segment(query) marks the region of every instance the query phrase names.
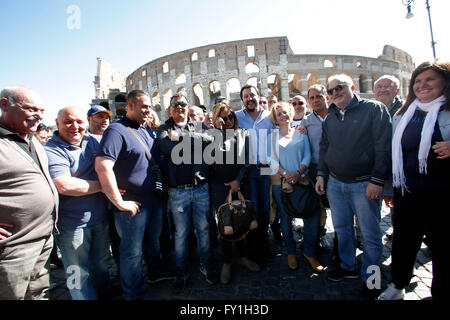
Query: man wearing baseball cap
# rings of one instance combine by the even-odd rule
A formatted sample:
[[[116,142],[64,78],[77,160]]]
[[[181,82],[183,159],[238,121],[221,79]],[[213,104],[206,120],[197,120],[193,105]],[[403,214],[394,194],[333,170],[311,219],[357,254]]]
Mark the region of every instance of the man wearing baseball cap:
[[[102,106],[98,105],[93,105],[88,111],[87,115],[89,124],[89,134],[93,136],[100,142],[102,136],[104,132],[110,123],[110,117],[112,116],[112,112],[108,110]]]

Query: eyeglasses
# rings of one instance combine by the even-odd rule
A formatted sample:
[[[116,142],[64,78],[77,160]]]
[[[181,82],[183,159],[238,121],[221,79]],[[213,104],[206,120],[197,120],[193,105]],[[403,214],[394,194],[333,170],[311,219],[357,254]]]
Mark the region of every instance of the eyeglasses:
[[[174,108],[175,106],[175,108],[179,106],[179,107],[184,108],[187,106],[187,103],[186,103],[182,101],[175,101],[171,103]]]
[[[235,116],[232,114],[231,114],[226,117],[221,117],[225,123],[226,122],[229,120],[231,121],[235,119]]]
[[[16,103],[15,105],[11,105],[13,106],[17,106],[23,110],[29,113],[34,114],[39,114],[43,115],[45,110],[41,109],[40,109],[36,107],[25,105],[21,105]]]
[[[300,101],[296,102],[292,102],[292,104],[294,107],[298,105],[299,106],[305,105],[304,104],[304,102],[303,101]]]
[[[328,95],[332,96],[335,91],[336,93],[341,91],[346,85],[340,84],[336,86],[335,87],[328,90],[327,91]]]
[[[392,84],[387,85],[383,85],[377,84],[375,87],[375,89],[390,89],[390,88],[395,86]]]

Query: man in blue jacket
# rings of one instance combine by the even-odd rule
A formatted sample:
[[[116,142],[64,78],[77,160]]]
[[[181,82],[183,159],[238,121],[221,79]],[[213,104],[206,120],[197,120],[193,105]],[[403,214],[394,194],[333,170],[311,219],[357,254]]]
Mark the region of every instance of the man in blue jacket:
[[[108,268],[109,250],[109,235],[106,217],[107,211],[107,200],[103,193],[94,168],[94,164],[98,143],[95,139],[86,134],[86,120],[84,112],[76,107],[67,107],[60,110],[56,120],[57,130],[45,146],[49,161],[49,170],[60,197],[60,213],[57,225],[60,232],[55,238],[61,253],[68,280],[68,287],[73,300],[96,300],[106,294],[109,288],[109,272]]]
[[[384,180],[388,178],[391,167],[390,155],[392,130],[388,111],[385,105],[375,101],[362,99],[355,94],[355,86],[351,78],[343,73],[328,78],[328,93],[333,102],[330,106],[328,115],[323,124],[322,137],[320,145],[316,190],[320,195],[325,193],[325,177],[329,178],[326,190],[332,214],[333,224],[339,240],[338,245],[339,257],[342,261],[338,268],[328,273],[328,280],[337,282],[347,278],[358,278],[358,273],[356,269],[356,242],[354,228],[354,218],[355,214],[362,233],[363,251],[361,274],[363,280],[362,293],[364,298],[375,298],[379,292],[379,288],[368,287],[369,278],[379,264],[382,252],[382,235],[380,229],[380,213],[382,200]]]
[[[115,223],[120,239],[120,276],[125,300],[139,299],[145,291],[142,264],[142,258],[144,254],[148,270],[149,281],[154,282],[173,278],[166,270],[161,258],[159,238],[162,230],[162,212],[161,201],[153,192],[154,175],[147,154],[156,160],[159,156],[154,149],[154,137],[146,127],[146,122],[150,115],[150,96],[141,90],[134,90],[129,93],[127,99],[127,113],[122,119],[110,125],[104,133],[96,159],[95,166],[103,191],[115,207]]]

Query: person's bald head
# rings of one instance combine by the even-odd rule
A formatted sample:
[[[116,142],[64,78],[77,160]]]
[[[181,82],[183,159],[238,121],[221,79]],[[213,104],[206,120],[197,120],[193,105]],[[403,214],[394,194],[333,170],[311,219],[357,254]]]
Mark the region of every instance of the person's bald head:
[[[23,137],[36,130],[38,125],[42,120],[45,109],[42,98],[34,91],[25,87],[17,86],[15,87],[7,87],[2,90],[0,94],[0,109],[2,110],[2,114],[0,118],[0,123],[12,132],[17,133]]]
[[[79,145],[82,140],[86,130],[86,118],[85,113],[80,108],[71,106],[60,109],[57,115],[56,123],[58,130],[58,134],[61,139],[68,143],[72,145]]]

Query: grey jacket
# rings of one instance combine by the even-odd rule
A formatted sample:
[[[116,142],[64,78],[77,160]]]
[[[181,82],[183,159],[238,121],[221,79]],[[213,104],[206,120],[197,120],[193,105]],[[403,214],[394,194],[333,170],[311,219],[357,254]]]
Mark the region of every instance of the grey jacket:
[[[0,241],[0,247],[17,244],[39,239],[50,235],[53,229],[54,222],[57,218],[58,202],[58,194],[48,170],[48,162],[45,150],[36,138],[32,137],[31,142],[36,151],[42,170],[30,156],[15,143],[4,136],[0,136],[0,222],[5,223],[12,224],[13,228],[8,230],[12,232],[12,236]]]

